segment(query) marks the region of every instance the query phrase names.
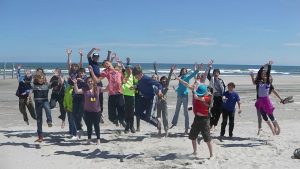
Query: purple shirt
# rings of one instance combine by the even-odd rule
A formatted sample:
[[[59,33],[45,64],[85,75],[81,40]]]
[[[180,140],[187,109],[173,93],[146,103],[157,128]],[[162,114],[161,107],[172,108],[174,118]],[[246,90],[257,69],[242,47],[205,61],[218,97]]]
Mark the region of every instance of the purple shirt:
[[[269,84],[263,83],[259,83],[258,88],[258,97],[265,97],[269,96],[269,93],[271,85]]]
[[[95,93],[91,91],[87,88],[83,88],[84,100],[84,111],[89,112],[100,112],[100,106],[99,97],[99,93],[103,92],[102,91],[102,87],[98,86],[97,87],[97,93]]]

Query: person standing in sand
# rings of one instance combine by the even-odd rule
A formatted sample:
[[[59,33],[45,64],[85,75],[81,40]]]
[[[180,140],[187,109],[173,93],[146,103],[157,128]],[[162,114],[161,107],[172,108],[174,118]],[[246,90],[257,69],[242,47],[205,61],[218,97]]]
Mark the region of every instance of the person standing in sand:
[[[177,90],[176,88],[177,95],[177,99],[175,112],[171,124],[172,122],[172,127],[171,125],[170,129],[176,126],[178,121],[180,108],[182,104],[183,106],[185,121],[185,134],[188,134],[189,124],[188,105],[188,95],[189,89],[181,83],[179,83]],[[190,74],[188,73],[186,68],[183,68],[181,69],[179,77],[186,82],[189,83],[190,79],[194,78],[200,70],[202,68],[198,65],[196,70],[192,73]]]
[[[87,128],[88,140],[88,144],[92,143],[91,142],[92,128],[94,125],[94,129],[96,134],[97,140],[96,144],[100,144],[100,124],[99,126],[100,120],[100,108],[99,103],[100,105],[99,98],[99,93],[103,91],[102,87],[98,86],[96,82],[90,77],[89,76],[86,80],[87,86],[83,87],[84,88],[79,89],[77,85],[77,80],[73,80],[74,86],[74,90],[76,94],[83,94],[84,96],[84,115]],[[90,68],[90,72],[91,70],[93,68]]]
[[[19,84],[16,92],[16,96],[19,97],[19,109],[23,116],[23,119],[28,126],[29,124],[29,120],[27,115],[26,108],[26,106],[31,116],[35,121],[36,119],[36,115],[32,99],[31,95],[32,91],[32,84],[31,86],[32,79],[32,75],[30,71],[28,69],[23,77],[20,72],[21,67],[20,64],[17,68],[17,75]]]
[[[50,85],[47,82],[45,77],[41,74],[38,74],[34,76],[33,85],[33,90],[35,105],[36,114],[37,118],[37,128],[38,140],[37,138],[36,142],[42,142],[43,140],[43,136],[42,125],[43,121],[42,116],[43,110],[41,109],[44,109],[46,113],[48,127],[52,127],[52,119],[50,106],[48,98],[49,89]]]
[[[220,70],[218,69],[214,69],[213,72],[213,78],[210,73],[211,67],[210,68],[208,72],[207,79],[210,81],[209,86],[213,95],[213,100],[214,100],[212,109],[211,110],[211,114],[210,123],[211,129],[215,129],[218,123],[220,116],[222,112],[222,103],[223,105],[222,97],[225,91],[226,86],[225,85],[224,81],[220,78]]]
[[[250,72],[251,78],[254,85],[256,85],[257,95],[257,100],[255,104],[256,110],[257,108],[258,124],[258,135],[260,134],[261,128],[260,115],[264,119],[270,128],[272,132],[273,135],[279,135],[280,133],[280,128],[278,123],[273,114],[273,112],[275,108],[272,103],[269,96],[272,92],[278,98],[279,98],[281,103],[283,103],[283,101],[273,86],[272,83],[271,75],[270,74],[271,70],[271,66],[273,63],[272,61],[268,61],[270,62],[261,67],[257,74],[257,76],[255,79],[253,72]],[[271,122],[269,120],[270,118]]]
[[[195,86],[193,85],[189,85],[189,83],[185,81],[180,78],[175,74],[176,79],[182,84],[187,87],[191,90],[193,90],[193,111],[195,115],[195,116],[189,135],[189,139],[192,140],[193,152],[194,155],[197,155],[197,140],[196,140],[200,132],[204,140],[207,144],[209,151],[210,160],[211,159],[215,158],[214,157],[213,153],[212,140],[210,133],[209,109],[212,107],[213,99],[212,95],[208,92],[207,87],[207,86],[202,84],[198,86],[196,90],[194,90]]]
[[[225,135],[225,131],[227,123],[228,117],[229,119],[229,137],[233,137],[234,122],[235,110],[236,103],[238,104],[238,108],[239,108],[238,112],[239,114],[242,112],[240,107],[241,103],[240,102],[240,98],[237,92],[234,91],[235,85],[233,82],[229,82],[227,86],[228,90],[224,93],[222,99],[223,101],[222,116],[223,119],[221,125],[221,130],[220,135],[221,137]]]

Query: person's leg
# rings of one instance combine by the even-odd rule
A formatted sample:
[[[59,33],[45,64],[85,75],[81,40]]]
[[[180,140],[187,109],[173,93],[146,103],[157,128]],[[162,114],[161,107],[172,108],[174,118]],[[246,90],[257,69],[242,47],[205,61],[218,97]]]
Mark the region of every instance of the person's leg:
[[[213,157],[213,150],[211,141],[212,139],[210,135],[210,123],[209,125],[210,120],[206,117],[201,117],[201,119],[199,123],[199,127],[201,132],[201,134],[203,138],[204,142],[206,142],[209,150],[210,159],[214,158]]]
[[[27,124],[28,125],[29,125],[28,118],[25,105],[26,105],[26,100],[23,98],[19,98],[19,110],[21,113],[23,117],[23,119]]]
[[[216,109],[215,115],[214,126],[217,126],[218,124],[219,119],[222,112],[222,105],[223,103],[222,98],[223,97],[219,96],[215,98],[216,102],[216,107],[215,111]]]
[[[80,112],[79,113],[80,109],[79,111],[80,105],[80,101],[78,97],[76,96],[74,97],[73,98],[73,116],[75,121],[76,127],[76,128],[79,132],[82,128],[81,127],[81,123],[80,125],[81,121]]]
[[[190,128],[189,124],[189,120],[188,107],[188,95],[187,95],[183,97],[182,98],[183,108],[184,112],[185,122],[185,131],[186,135],[188,133],[188,129]]]
[[[179,112],[182,104],[183,103],[182,98],[181,96],[177,96],[177,99],[175,112],[171,123],[172,123],[172,126],[169,128],[171,128],[177,125],[178,120],[179,116]]]
[[[213,128],[215,127],[215,122],[217,110],[217,106],[218,106],[216,101],[216,97],[214,95],[213,100],[213,107],[211,109],[211,114],[210,123],[210,127]]]
[[[47,120],[47,123],[49,127],[52,127],[52,119],[50,106],[48,101],[44,101],[43,103],[43,107],[45,111]]]
[[[27,102],[26,105],[29,112],[32,118],[36,120],[36,115],[33,103],[31,96],[30,98],[27,98]]]
[[[163,102],[161,106],[162,106],[162,116],[164,129],[166,133],[167,134],[169,126],[168,128],[168,113],[167,102]]]
[[[274,130],[277,136],[278,135],[280,134],[280,127],[278,123],[273,114],[268,114],[268,116],[270,119],[274,127]]]
[[[235,112],[229,112],[229,136],[232,137],[233,135],[234,124]]]
[[[59,96],[58,100],[60,112],[60,114],[59,118],[64,122],[65,121],[66,113],[66,112],[63,105],[64,96],[62,95],[60,96]]]
[[[266,113],[267,112],[261,111],[262,119],[263,117],[264,121],[266,121],[267,124],[271,130],[273,135],[275,135],[276,134],[274,128],[273,124],[269,121]]]
[[[103,92],[99,93],[99,101],[100,105],[99,103],[100,107],[100,123],[104,124],[102,123],[104,123],[103,113],[102,115],[103,111]]]
[[[125,109],[124,114],[126,124],[125,131],[123,132],[128,132],[130,127],[130,119],[129,115],[130,111],[129,113],[130,105],[129,105],[130,103],[129,102],[130,96],[124,96],[124,100],[125,104],[124,109]]]
[[[258,110],[257,109],[257,113],[258,125],[258,130],[257,135],[259,135],[262,129],[262,116],[260,111]]]
[[[58,94],[57,93],[53,93],[51,94],[50,103],[50,108],[52,109],[56,107],[56,103],[58,100]]]
[[[117,107],[116,102],[116,96],[114,95],[110,95],[108,99],[108,119],[115,124],[118,124],[117,120],[116,107]]]
[[[135,107],[134,105],[135,109],[135,111],[137,126],[137,130],[135,131],[139,132],[140,130],[140,112],[143,113],[144,109],[145,108],[141,105],[142,103],[141,99],[142,100],[141,96],[137,95],[135,97]]]
[[[42,138],[43,136],[42,125],[43,121],[42,114],[43,102],[39,101],[36,101],[35,103],[35,107],[37,118],[37,133],[39,138]]]
[[[100,124],[99,126],[100,120],[100,113],[98,112],[94,112],[92,113],[91,113],[93,117],[92,119],[92,123],[93,123],[96,135],[97,140],[97,144],[100,144]]]
[[[220,136],[224,136],[226,131],[226,128],[228,116],[229,114],[228,115],[229,112],[223,109],[222,116],[222,120],[223,118],[221,125],[221,129]]]
[[[117,117],[120,124],[125,128],[126,126],[125,120],[124,103],[124,97],[121,93],[120,95],[116,95],[117,99],[116,97],[116,103],[117,107],[116,107],[118,114],[117,112]]]
[[[192,140],[193,154],[196,155],[197,155],[197,143],[196,139],[194,140]]]
[[[88,144],[91,140],[92,132],[92,125],[93,125],[92,121],[93,119],[92,112],[86,112],[84,113],[85,115],[85,121],[87,128],[88,142]]]
[[[192,140],[193,152],[194,155],[197,155],[197,142],[196,140],[200,132],[199,119],[198,115],[197,117],[196,115],[194,118],[194,121],[193,121],[189,135],[189,139]]]

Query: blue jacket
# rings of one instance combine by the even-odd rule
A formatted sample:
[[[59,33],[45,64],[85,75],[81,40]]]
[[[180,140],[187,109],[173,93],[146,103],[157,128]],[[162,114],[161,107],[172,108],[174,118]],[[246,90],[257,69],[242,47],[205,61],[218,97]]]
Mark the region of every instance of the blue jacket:
[[[158,81],[154,80],[148,76],[144,75],[143,76],[138,82],[137,85],[137,89],[139,92],[139,94],[146,98],[148,98],[153,99],[153,98],[155,94],[155,92],[153,86],[155,86],[159,89],[157,90],[162,90],[162,86],[161,85]]]

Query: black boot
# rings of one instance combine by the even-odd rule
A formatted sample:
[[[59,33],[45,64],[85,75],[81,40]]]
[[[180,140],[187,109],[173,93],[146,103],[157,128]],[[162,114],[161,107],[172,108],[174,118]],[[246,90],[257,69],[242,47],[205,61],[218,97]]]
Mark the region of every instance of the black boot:
[[[136,132],[134,126],[134,117],[131,117],[129,121],[129,124],[131,133],[135,133]]]

